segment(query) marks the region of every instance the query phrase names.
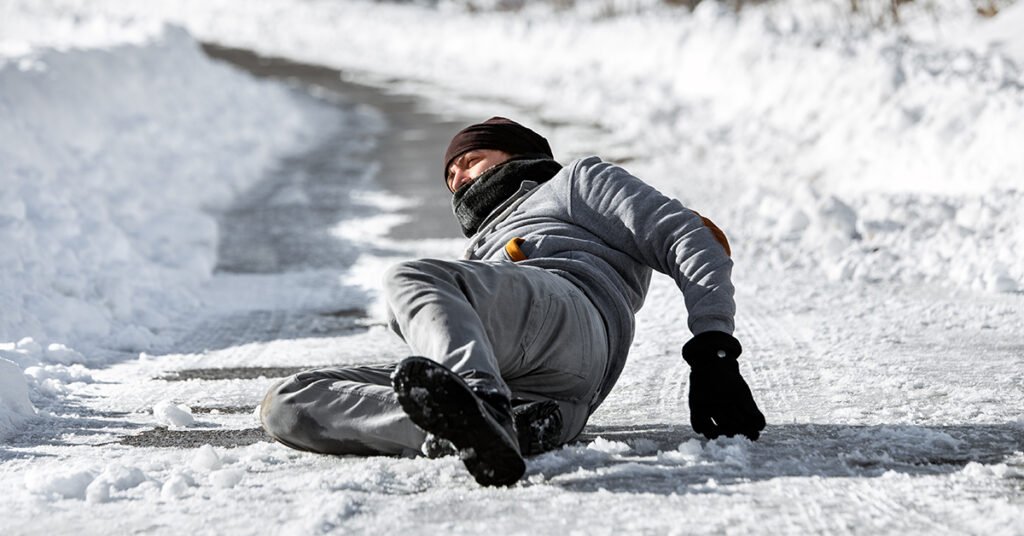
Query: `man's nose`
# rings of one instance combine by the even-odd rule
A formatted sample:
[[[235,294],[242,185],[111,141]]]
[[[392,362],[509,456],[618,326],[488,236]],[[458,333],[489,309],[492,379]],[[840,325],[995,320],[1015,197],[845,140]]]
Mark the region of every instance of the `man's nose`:
[[[456,191],[464,185],[472,180],[467,170],[459,169],[455,171],[452,182],[452,188]]]

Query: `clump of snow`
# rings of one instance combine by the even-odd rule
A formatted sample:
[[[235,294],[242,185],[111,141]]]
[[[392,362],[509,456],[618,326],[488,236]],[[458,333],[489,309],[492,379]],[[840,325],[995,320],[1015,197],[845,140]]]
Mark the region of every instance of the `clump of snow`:
[[[96,471],[91,469],[78,469],[69,471],[59,470],[28,472],[25,477],[25,486],[29,491],[43,496],[49,499],[85,499],[87,489],[96,477]]]
[[[28,379],[37,394],[49,397],[58,397],[68,393],[68,384],[79,383],[83,384],[95,382],[87,367],[78,364],[69,366],[57,364],[59,365],[46,365],[29,367],[24,370],[24,374]]]
[[[191,408],[186,405],[178,404],[170,400],[166,400],[155,404],[152,410],[154,419],[158,424],[173,428],[187,427],[195,423]]]
[[[750,464],[749,457],[750,459],[749,447],[751,444],[750,440],[742,437],[735,437],[733,438],[719,438],[708,442],[704,449],[704,454],[712,460],[741,468],[748,468]]]
[[[140,468],[133,465],[125,465],[121,463],[112,463],[101,469],[93,467],[64,469],[58,466],[26,473],[24,483],[27,490],[49,501],[65,499],[83,500],[90,503],[106,503],[118,494],[139,488],[146,483],[152,484],[152,479]]]
[[[195,470],[205,472],[214,471],[220,469],[223,465],[223,461],[216,451],[211,445],[207,444],[196,450],[191,463],[191,467]]]
[[[13,362],[6,359],[0,358],[0,440],[4,439],[11,433],[19,429],[21,425],[36,415],[36,411],[29,398],[27,381],[20,367]]]
[[[172,500],[179,499],[188,494],[191,487],[196,487],[195,481],[187,474],[176,472],[169,477],[162,485],[160,494],[162,499],[167,500]]]
[[[629,445],[623,442],[608,440],[599,436],[590,443],[586,448],[609,454],[623,454],[628,453],[631,449]]]
[[[685,456],[698,457],[703,454],[703,447],[700,441],[696,439],[690,439],[679,444],[676,450],[679,453]]]
[[[703,455],[704,449],[700,441],[696,439],[690,439],[679,444],[675,450],[669,451],[659,452],[658,457],[659,461],[675,464],[687,465],[692,464],[700,460]]]
[[[85,359],[83,355],[77,351],[62,344],[58,343],[52,343],[47,346],[45,353],[45,359],[49,362],[67,364],[80,363]]]
[[[1024,470],[1018,467],[1011,466],[1005,463],[991,464],[984,464],[972,461],[966,464],[960,472],[967,476],[978,478],[994,477],[999,478],[1020,478],[1024,477]]]
[[[245,470],[238,468],[226,468],[212,471],[209,476],[209,482],[215,487],[223,489],[233,488],[239,484],[245,475]]]
[[[117,464],[110,464],[88,485],[85,492],[85,501],[92,503],[104,503],[110,500],[112,492],[119,492],[135,488],[148,480],[146,474],[140,469],[136,467],[129,467]]]
[[[110,485],[103,481],[96,478],[86,489],[85,494],[85,502],[96,504],[109,502],[111,494],[111,489]]]

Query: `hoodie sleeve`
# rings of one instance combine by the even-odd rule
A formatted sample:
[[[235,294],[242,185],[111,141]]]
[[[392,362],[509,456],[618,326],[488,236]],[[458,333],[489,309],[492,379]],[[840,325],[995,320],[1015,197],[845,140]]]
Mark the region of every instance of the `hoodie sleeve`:
[[[620,168],[594,157],[576,161],[569,194],[569,213],[574,222],[589,230],[612,247],[621,251],[641,263],[673,278],[683,295],[688,314],[688,325],[693,334],[714,330],[733,333],[735,312],[734,289],[731,280],[732,261],[723,242],[719,241],[700,215]]]

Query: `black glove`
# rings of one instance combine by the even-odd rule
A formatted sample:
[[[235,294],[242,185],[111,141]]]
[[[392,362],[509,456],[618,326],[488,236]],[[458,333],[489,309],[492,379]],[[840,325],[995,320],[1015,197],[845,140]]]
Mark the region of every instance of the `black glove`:
[[[700,333],[682,347],[683,358],[691,366],[689,401],[691,413],[691,424],[694,430],[712,440],[720,435],[731,436],[742,434],[755,441],[766,424],[764,416],[755,403],[751,391],[739,372],[737,357],[743,352],[740,343],[732,336],[723,332],[713,331]]]

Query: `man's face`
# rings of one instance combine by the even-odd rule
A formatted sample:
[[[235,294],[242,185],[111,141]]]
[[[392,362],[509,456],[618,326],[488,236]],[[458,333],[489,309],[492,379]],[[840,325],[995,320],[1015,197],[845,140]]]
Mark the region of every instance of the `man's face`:
[[[455,192],[464,186],[469,184],[487,170],[509,159],[511,155],[501,150],[489,149],[474,149],[466,152],[454,159],[448,169],[447,184],[451,192]]]

